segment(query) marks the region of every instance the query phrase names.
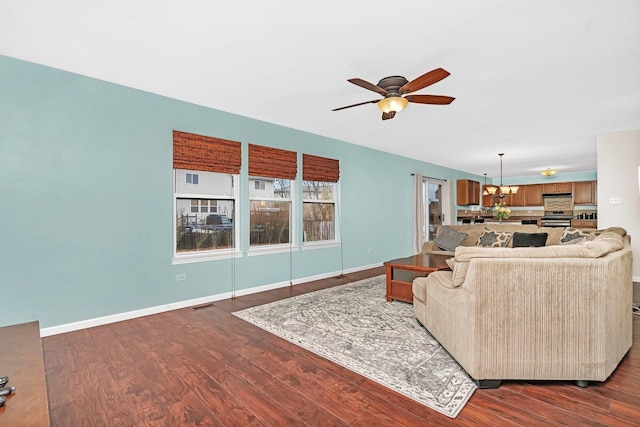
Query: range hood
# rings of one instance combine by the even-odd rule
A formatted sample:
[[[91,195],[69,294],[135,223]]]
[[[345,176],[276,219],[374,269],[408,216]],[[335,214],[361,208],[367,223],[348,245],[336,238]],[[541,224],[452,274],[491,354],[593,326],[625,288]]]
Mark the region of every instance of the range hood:
[[[571,193],[554,193],[552,194],[543,194],[544,214],[543,221],[551,221],[558,222],[557,226],[568,226],[571,224],[568,223],[573,216],[573,198]]]

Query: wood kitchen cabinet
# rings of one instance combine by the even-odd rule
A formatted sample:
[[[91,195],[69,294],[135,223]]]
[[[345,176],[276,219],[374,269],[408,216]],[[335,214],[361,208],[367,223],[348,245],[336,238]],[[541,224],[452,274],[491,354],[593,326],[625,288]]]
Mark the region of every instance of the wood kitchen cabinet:
[[[593,229],[597,228],[597,221],[595,220],[577,220],[575,219],[571,221],[571,226],[576,228],[589,229]]]
[[[525,202],[525,195],[527,190],[527,186],[525,185],[520,185],[518,190],[516,194],[512,196],[504,198],[509,206],[514,206],[518,207],[527,206]]]
[[[501,200],[496,197],[492,197],[489,195],[482,195],[482,206],[487,207],[491,207],[497,202],[502,201],[507,203],[507,205],[517,207],[542,207],[544,203],[542,196],[544,194],[573,193],[574,205],[597,205],[597,181],[578,181],[576,182],[568,182],[520,185],[517,194],[510,197],[506,197]],[[461,193],[459,188],[458,192],[459,198]],[[486,186],[482,186],[483,193]]]
[[[488,187],[491,185],[483,185],[482,188],[482,206],[485,207],[492,207],[494,203],[494,199],[490,194],[484,195],[486,187]]]
[[[543,193],[572,193],[572,182],[560,182],[558,183],[547,183],[543,184]]]
[[[484,195],[484,189],[489,186],[483,186],[482,189],[483,194],[482,197],[482,206],[487,207],[493,207],[495,203],[503,202],[510,206],[525,206],[525,185],[520,185],[518,190],[516,194],[512,196],[507,196],[501,199],[497,197],[489,195]],[[499,187],[496,194],[497,195],[501,194]]]
[[[542,195],[544,191],[543,184],[531,184],[527,185],[524,194],[525,201],[524,199],[525,206],[542,206],[543,204]]]
[[[597,205],[597,181],[580,181],[573,183],[573,189],[574,205]]]
[[[465,206],[470,205],[480,205],[480,184],[478,181],[468,180],[457,180],[456,183],[457,201],[457,205]]]

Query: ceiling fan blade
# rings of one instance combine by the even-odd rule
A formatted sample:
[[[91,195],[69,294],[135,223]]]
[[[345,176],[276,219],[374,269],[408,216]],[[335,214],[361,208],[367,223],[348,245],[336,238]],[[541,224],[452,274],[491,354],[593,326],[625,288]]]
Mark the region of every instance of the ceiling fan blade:
[[[455,99],[454,97],[433,95],[408,95],[404,97],[410,102],[415,103],[426,104],[445,105],[450,104]]]
[[[368,101],[355,104],[337,108],[336,108],[331,111],[337,111],[353,107],[371,103],[376,103],[380,101],[378,100],[370,100],[372,101]]]
[[[382,120],[386,120],[394,118],[396,113],[395,111],[391,111],[387,113],[385,112],[383,112],[382,116]]]
[[[402,86],[399,90],[400,93],[403,94],[414,92],[421,89],[438,82],[450,75],[449,72],[441,68],[437,68],[424,74],[421,76],[409,82]]]
[[[349,82],[364,88],[375,92],[380,94],[381,95],[385,95],[389,92],[388,91],[378,86],[364,80],[357,78],[351,78],[353,79],[348,79]]]

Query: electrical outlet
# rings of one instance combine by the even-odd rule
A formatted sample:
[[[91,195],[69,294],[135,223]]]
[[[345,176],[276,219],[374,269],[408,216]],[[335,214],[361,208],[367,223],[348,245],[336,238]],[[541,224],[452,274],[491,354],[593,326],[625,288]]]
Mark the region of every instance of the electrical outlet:
[[[623,202],[622,197],[610,197],[609,200],[609,204],[622,204]]]
[[[185,281],[187,276],[186,273],[182,273],[180,274],[176,274],[175,277],[175,281]]]

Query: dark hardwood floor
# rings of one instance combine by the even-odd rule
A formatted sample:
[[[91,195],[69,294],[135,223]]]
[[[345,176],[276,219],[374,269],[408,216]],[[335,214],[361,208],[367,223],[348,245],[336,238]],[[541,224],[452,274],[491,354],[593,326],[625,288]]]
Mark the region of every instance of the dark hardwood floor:
[[[458,417],[453,420],[369,380],[272,335],[231,315],[234,311],[315,290],[385,273],[383,267],[347,275],[218,302],[196,309],[188,308],[74,332],[42,338],[51,421],[51,426],[289,426],[384,426],[497,425],[501,426],[568,425],[640,425],[640,316],[634,316],[634,346],[608,381],[580,388],[570,382],[506,382],[498,389],[476,391]]]

